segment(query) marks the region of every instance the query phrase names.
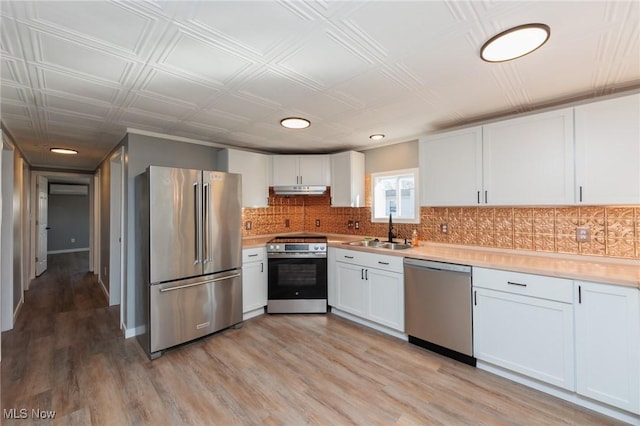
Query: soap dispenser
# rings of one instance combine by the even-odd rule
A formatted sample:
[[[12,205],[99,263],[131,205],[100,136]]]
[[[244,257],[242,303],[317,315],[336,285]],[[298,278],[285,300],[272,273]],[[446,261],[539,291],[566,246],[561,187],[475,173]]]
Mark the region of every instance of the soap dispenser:
[[[416,229],[415,228],[412,232],[412,238],[411,243],[413,247],[418,247],[419,243],[418,233]]]

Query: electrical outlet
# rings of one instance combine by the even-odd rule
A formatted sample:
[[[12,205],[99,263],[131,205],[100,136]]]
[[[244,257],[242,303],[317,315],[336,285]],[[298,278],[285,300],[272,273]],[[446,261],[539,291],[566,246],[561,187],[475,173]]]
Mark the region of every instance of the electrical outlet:
[[[349,220],[347,224],[348,229],[352,229],[354,226],[354,222],[353,220]]]
[[[360,228],[359,221],[355,221],[355,229],[359,229]]]
[[[290,227],[290,221],[287,217],[287,219],[285,219],[285,227],[288,228]]]
[[[252,228],[252,222],[249,220],[248,219],[245,223],[245,229],[247,230],[251,230]]]
[[[444,223],[440,225],[440,229],[442,234],[447,234],[448,232],[448,224]]]
[[[76,239],[75,238],[71,238],[71,243],[75,243],[76,241]]]
[[[316,227],[320,227],[321,226],[321,222],[320,219],[316,219],[315,224]]]
[[[578,226],[580,227],[576,227],[576,242],[587,242],[591,241],[591,235],[590,228],[586,226]]]

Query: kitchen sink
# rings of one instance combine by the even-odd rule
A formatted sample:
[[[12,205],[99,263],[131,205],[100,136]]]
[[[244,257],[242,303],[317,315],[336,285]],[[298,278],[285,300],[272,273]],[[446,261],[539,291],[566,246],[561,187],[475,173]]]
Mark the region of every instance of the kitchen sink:
[[[372,247],[380,247],[380,245],[384,244],[384,243],[378,240],[357,240],[359,241],[354,241],[346,243],[345,244],[353,246]]]
[[[408,249],[412,247],[410,244],[398,243],[393,243],[385,242],[381,244],[377,247],[382,248],[394,250],[401,250]]]
[[[360,240],[345,243],[344,244],[352,246],[368,247],[375,248],[387,249],[392,250],[401,250],[408,249],[412,247],[410,244],[396,243],[384,242],[377,240]]]

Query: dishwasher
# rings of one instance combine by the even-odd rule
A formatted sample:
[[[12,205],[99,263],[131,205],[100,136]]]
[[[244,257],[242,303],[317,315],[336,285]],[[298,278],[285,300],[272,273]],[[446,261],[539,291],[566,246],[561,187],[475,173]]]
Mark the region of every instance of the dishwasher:
[[[470,365],[475,366],[477,361],[473,356],[472,315],[472,295],[471,266],[452,264],[409,258],[404,258],[405,297],[405,330],[411,343]]]

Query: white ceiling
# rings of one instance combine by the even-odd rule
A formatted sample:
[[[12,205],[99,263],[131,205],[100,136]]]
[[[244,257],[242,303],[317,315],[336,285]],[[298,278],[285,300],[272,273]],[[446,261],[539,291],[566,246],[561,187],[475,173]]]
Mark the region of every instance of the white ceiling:
[[[372,146],[369,134],[386,133],[386,142],[403,142],[433,131],[502,115],[525,112],[560,102],[594,97],[640,87],[640,2],[634,1],[247,1],[109,1],[35,2],[2,0],[1,5],[1,121],[32,166],[93,170],[130,128],[272,152],[329,152],[349,148],[361,149]],[[550,42],[534,53],[509,63],[491,64],[479,60],[479,49],[488,38],[512,26],[537,21],[551,26]],[[313,122],[309,129],[293,131],[280,128],[279,119],[290,115],[307,117]],[[48,153],[51,146],[76,148],[81,154],[70,158]]]

